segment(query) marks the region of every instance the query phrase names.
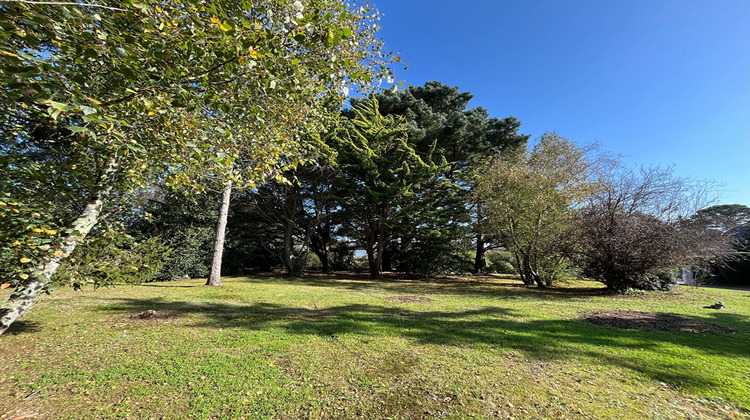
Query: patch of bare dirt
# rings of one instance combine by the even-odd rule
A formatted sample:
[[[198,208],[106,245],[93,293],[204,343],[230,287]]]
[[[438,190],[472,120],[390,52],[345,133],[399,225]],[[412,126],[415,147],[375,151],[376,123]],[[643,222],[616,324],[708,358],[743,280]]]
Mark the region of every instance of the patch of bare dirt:
[[[582,314],[581,320],[598,325],[611,326],[626,329],[635,329],[645,331],[675,331],[689,333],[728,334],[737,332],[735,330],[706,322],[667,314],[633,311],[617,310]]]
[[[148,310],[143,312],[127,314],[125,318],[136,320],[155,320],[176,318],[178,315],[174,313],[170,312],[158,311],[152,310]]]
[[[408,296],[399,296],[391,297],[390,300],[393,300],[403,302],[417,302],[421,303],[430,302],[433,300],[429,298],[422,296],[410,296],[406,295]]]

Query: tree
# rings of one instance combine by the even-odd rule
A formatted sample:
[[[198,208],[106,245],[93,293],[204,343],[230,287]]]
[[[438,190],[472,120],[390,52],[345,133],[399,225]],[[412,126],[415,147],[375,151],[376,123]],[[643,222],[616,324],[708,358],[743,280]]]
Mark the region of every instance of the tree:
[[[737,204],[729,205],[719,205],[700,210],[690,218],[692,222],[707,226],[708,230],[715,233],[721,232],[726,241],[726,245],[731,246],[731,251],[727,257],[712,263],[710,267],[714,273],[718,273],[723,280],[731,284],[750,285],[750,208],[746,206]]]
[[[221,265],[228,211],[233,189],[242,191],[253,188],[270,176],[283,183],[283,171],[309,159],[314,153],[305,153],[306,145],[299,141],[309,136],[304,135],[325,129],[327,123],[338,115],[338,110],[348,94],[347,83],[365,86],[377,76],[383,77],[391,73],[386,64],[386,54],[381,53],[382,43],[373,37],[379,26],[373,22],[379,19],[378,13],[370,9],[365,3],[357,8],[352,4],[330,0],[316,0],[304,2],[296,1],[290,6],[271,2],[249,19],[243,16],[234,16],[222,23],[230,27],[253,26],[270,31],[272,35],[268,53],[253,46],[250,63],[255,63],[263,57],[275,58],[274,62],[263,68],[272,69],[270,79],[257,72],[248,84],[249,73],[244,74],[227,90],[235,96],[239,91],[249,98],[255,98],[255,102],[246,104],[242,108],[235,106],[228,112],[222,108],[220,114],[212,114],[211,118],[225,121],[224,130],[232,140],[225,146],[216,147],[222,154],[231,156],[223,170],[212,174],[223,189],[210,274],[206,285],[221,286]],[[258,110],[271,111],[272,118],[255,118]],[[251,64],[253,69],[262,67],[257,64]],[[259,148],[265,153],[258,153]]]
[[[377,94],[380,112],[384,115],[399,115],[407,120],[409,141],[418,153],[426,154],[433,148],[445,157],[449,164],[444,170],[443,176],[422,188],[423,193],[414,204],[425,217],[433,221],[432,226],[421,233],[413,230],[421,225],[416,222],[411,229],[403,225],[401,234],[405,236],[400,242],[405,248],[397,251],[402,257],[413,262],[423,260],[424,252],[442,255],[446,252],[451,253],[453,260],[458,260],[456,251],[461,249],[467,235],[473,233],[476,253],[474,272],[483,271],[486,267],[484,253],[493,241],[483,228],[484,219],[480,204],[473,201],[474,180],[473,171],[490,156],[497,153],[514,153],[525,147],[529,136],[518,133],[520,122],[513,117],[501,118],[490,117],[486,109],[479,107],[468,109],[472,94],[433,80],[422,86],[412,86],[402,91],[386,90]],[[422,249],[414,255],[409,255],[412,242],[425,239],[443,249],[431,250],[422,243],[413,249]],[[433,237],[438,231],[440,239],[436,242]],[[434,223],[441,219],[445,224],[438,226]]]
[[[738,204],[725,204],[712,206],[698,211],[690,217],[689,222],[694,231],[702,232],[701,238],[713,237],[714,240],[721,240],[715,237],[719,234],[725,241],[724,246],[732,248],[728,254],[709,262],[708,269],[714,273],[718,273],[725,281],[735,284],[750,284],[750,278],[750,223],[750,207]]]
[[[16,289],[0,312],[0,334],[28,309],[39,292],[46,289],[55,271],[92,229],[100,215],[105,200],[146,181],[150,168],[159,169],[162,162],[154,161],[171,153],[181,142],[167,143],[158,129],[164,129],[173,122],[165,110],[170,107],[162,84],[147,78],[154,73],[138,66],[143,63],[133,57],[133,34],[145,30],[153,34],[154,25],[140,20],[143,12],[133,8],[132,13],[111,12],[112,19],[102,20],[96,10],[56,6],[37,6],[3,3],[0,20],[3,30],[0,46],[3,72],[0,119],[3,151],[0,178],[4,180],[3,232],[14,239],[8,246],[3,243],[4,257],[11,261],[3,275]],[[164,65],[163,49],[144,49],[141,59]],[[154,37],[146,35],[146,45]],[[151,146],[149,155],[144,145]],[[181,70],[188,70],[183,61]]]
[[[727,249],[723,232],[710,228],[710,224],[699,221],[702,217],[691,219],[687,218],[710,201],[711,187],[705,183],[674,176],[672,168],[657,168],[626,169],[616,165],[602,180],[600,187],[581,208],[577,217],[577,228],[580,244],[576,251],[576,258],[583,270],[583,274],[605,284],[612,290],[623,290],[628,288],[649,289],[669,289],[675,286],[674,272],[685,266],[697,267],[708,261],[716,261],[726,255]],[[698,212],[704,217],[712,212]]]
[[[589,156],[590,148],[581,147],[554,133],[546,133],[539,140],[538,144],[525,156],[498,156],[479,171],[477,196],[487,214],[487,229],[500,239],[504,247],[512,253],[522,281],[528,286],[536,284],[540,287],[552,285],[559,275],[564,263],[573,225],[574,208],[585,199],[594,186],[595,180],[593,176],[594,160]]]
[[[317,221],[310,217],[305,207],[310,204],[307,194],[309,190],[296,178],[292,174],[288,173],[291,182],[271,181],[257,188],[250,196],[256,213],[265,223],[265,231],[271,234],[264,240],[264,244],[279,257],[288,276],[300,276],[305,266],[306,259],[310,249],[310,238],[313,232],[313,226]],[[278,245],[273,239],[280,238]]]
[[[412,199],[421,185],[434,177],[441,168],[434,162],[431,154],[421,157],[408,141],[406,122],[401,117],[390,115],[385,117],[379,112],[377,98],[353,105],[353,117],[348,125],[337,138],[339,174],[336,182],[342,193],[340,204],[349,211],[354,230],[363,244],[367,254],[371,277],[376,278],[381,275],[388,231],[405,215],[399,209],[400,205]]]
[[[750,207],[738,204],[726,204],[722,205],[715,205],[698,211],[690,218],[696,222],[705,224],[708,228],[718,230],[724,232],[729,232],[733,230],[750,224]]]
[[[337,1],[275,2],[261,0],[248,9],[245,1],[233,0],[208,5],[194,0],[146,5],[128,1],[105,0],[96,4],[3,2],[0,6],[0,65],[2,72],[0,99],[0,177],[3,181],[3,235],[9,238],[0,255],[16,264],[2,264],[8,270],[2,274],[16,289],[0,312],[0,334],[27,310],[61,264],[94,227],[106,204],[166,177],[168,184],[201,191],[205,175],[219,177],[221,185],[254,183],[298,147],[291,129],[268,130],[269,121],[288,127],[305,123],[322,108],[316,106],[321,96],[338,93],[347,82],[368,82],[383,63],[371,20],[378,18],[366,7],[356,11]],[[252,163],[252,170],[232,171],[237,161]]]
[[[308,187],[309,194],[308,199],[310,203],[307,207],[309,216],[314,222],[310,238],[310,249],[319,259],[321,263],[321,270],[325,273],[331,272],[332,254],[336,234],[335,230],[338,225],[336,217],[340,209],[335,205],[334,188],[334,183],[336,175],[336,167],[331,163],[321,163],[319,159],[319,165],[313,168],[308,169],[304,174],[305,183]]]

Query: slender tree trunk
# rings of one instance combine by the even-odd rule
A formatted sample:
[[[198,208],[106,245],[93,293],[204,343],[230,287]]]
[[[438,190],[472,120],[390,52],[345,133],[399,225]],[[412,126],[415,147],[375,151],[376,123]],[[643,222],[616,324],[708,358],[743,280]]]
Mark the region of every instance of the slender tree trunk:
[[[530,245],[529,254],[529,268],[533,278],[538,287],[542,288],[546,287],[545,283],[539,273],[539,268],[538,259],[535,252],[533,252]]]
[[[16,319],[23,315],[32,305],[39,292],[49,285],[51,278],[62,262],[66,258],[74,251],[79,241],[83,240],[96,224],[102,208],[103,202],[100,195],[91,202],[87,204],[72,226],[73,233],[65,238],[57,257],[52,257],[40,264],[36,273],[31,273],[29,279],[19,286],[16,291],[12,293],[6,305],[0,309],[0,336],[4,333]]]
[[[288,276],[298,276],[301,272],[300,268],[301,262],[296,261],[294,248],[293,233],[293,228],[289,222],[284,227],[283,259]]]
[[[520,277],[523,283],[525,284],[527,283],[525,275],[525,269],[522,264],[520,256],[519,256],[518,252],[514,251],[513,250],[513,254],[516,262],[516,267]]]
[[[329,260],[330,256],[330,246],[327,242],[326,244],[318,246],[311,247],[312,252],[318,257],[321,263],[321,269],[323,273],[330,273],[330,264]]]
[[[523,283],[527,286],[533,286],[535,282],[534,281],[533,275],[528,259],[528,255],[518,252],[520,253],[516,256],[519,266],[519,272]]]
[[[530,259],[531,257],[527,255],[522,256],[523,271],[524,275],[522,277],[524,284],[528,286],[533,286],[535,283],[539,288],[544,288],[545,286],[538,273],[532,266]]]
[[[284,228],[284,264],[288,276],[299,277],[302,275],[302,271],[305,267],[305,260],[308,254],[303,249],[298,255],[294,249],[294,226],[287,224]]]
[[[331,242],[330,225],[328,221],[324,221],[320,225],[313,228],[313,234],[309,241],[311,250],[320,260],[323,273],[330,273],[330,250]]]
[[[322,251],[323,255],[324,256],[320,257],[322,265],[322,269],[325,274],[330,273],[331,269],[330,264],[330,254],[332,238],[331,237],[331,223],[327,216],[324,230]]]
[[[232,181],[228,180],[224,190],[217,224],[215,241],[210,274],[206,284],[210,286],[221,286],[221,270],[223,251],[229,207],[232,190]]]
[[[375,233],[373,229],[369,229],[367,233],[367,244],[366,242],[367,249],[366,249],[368,260],[368,264],[370,272],[370,276],[373,278],[377,278],[378,272],[376,264],[375,245]]]
[[[487,271],[487,267],[485,254],[486,252],[484,238],[483,234],[479,231],[476,238],[476,253],[474,265],[474,274],[479,274]]]
[[[474,274],[479,274],[485,272],[487,268],[486,257],[485,238],[482,231],[482,217],[483,219],[481,204],[478,203],[476,212],[477,221],[476,226],[478,231],[476,237],[476,252],[474,266]]]
[[[391,238],[391,234],[385,234],[384,244],[382,262],[382,271],[393,271],[393,267],[394,247]]]
[[[383,264],[383,258],[385,243],[385,233],[382,227],[377,230],[379,231],[378,236],[377,253],[375,261],[374,269],[371,269],[371,278],[378,278],[381,276]]]
[[[321,263],[322,272],[327,274],[330,273],[330,266],[329,262],[330,246],[327,242],[323,248],[321,254],[318,255],[319,259],[320,259]]]

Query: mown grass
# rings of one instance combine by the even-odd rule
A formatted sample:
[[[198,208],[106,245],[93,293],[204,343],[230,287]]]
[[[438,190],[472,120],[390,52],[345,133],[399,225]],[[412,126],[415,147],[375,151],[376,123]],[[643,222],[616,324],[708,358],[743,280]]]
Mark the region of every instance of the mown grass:
[[[194,280],[78,292],[63,290],[44,298],[0,340],[0,419],[34,414],[38,418],[344,418],[636,418],[750,418],[750,291],[684,288],[673,293],[659,292],[630,296],[605,294],[597,284],[580,282],[549,290],[525,289],[515,280],[492,277],[432,280],[374,280],[319,277],[298,278],[256,277],[226,279],[222,288],[209,288]],[[589,324],[577,319],[586,311],[624,309],[680,315],[732,328],[738,333],[720,335],[628,330]],[[163,311],[173,316],[155,320],[128,319],[127,315],[149,310]],[[404,303],[392,298],[405,295],[429,297],[431,302]],[[702,308],[720,299],[728,306],[720,311]]]

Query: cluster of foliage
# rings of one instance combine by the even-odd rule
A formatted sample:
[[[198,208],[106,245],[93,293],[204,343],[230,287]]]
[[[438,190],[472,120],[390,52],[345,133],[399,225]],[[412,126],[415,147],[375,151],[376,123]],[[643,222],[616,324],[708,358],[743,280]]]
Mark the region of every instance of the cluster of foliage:
[[[76,249],[66,263],[58,269],[52,278],[52,284],[70,284],[76,291],[86,284],[91,284],[95,287],[102,285],[125,284],[138,284],[153,280],[162,269],[164,264],[169,258],[173,250],[162,243],[159,237],[154,237],[137,242],[132,236],[113,230],[108,230],[99,235],[90,235]]]
[[[386,244],[391,242],[389,235],[398,225],[421,220],[403,209],[416,201],[419,188],[438,174],[441,165],[435,162],[432,150],[422,157],[409,141],[405,120],[401,116],[381,115],[376,98],[355,105],[351,121],[336,139],[338,152],[339,175],[335,181],[337,187],[341,192],[340,203],[352,214],[348,224],[353,236],[360,239],[366,251],[371,277],[378,277],[382,271]]]
[[[639,170],[615,171],[600,182],[599,188],[579,214],[578,227],[583,242],[577,254],[586,275],[603,282],[611,288],[620,290],[629,288],[650,289],[668,289],[674,287],[676,282],[674,272],[685,266],[701,267],[702,263],[725,253],[725,242],[720,231],[708,229],[706,225],[688,217],[702,204],[701,185],[686,179],[674,177],[671,169],[652,168]]]
[[[356,269],[352,253],[357,248],[365,250],[365,269],[375,278],[385,271],[395,270],[424,275],[472,270],[471,258],[476,256],[473,269],[518,274],[525,284],[545,287],[580,275],[598,280],[615,289],[667,289],[675,286],[677,270],[685,266],[699,268],[725,258],[729,228],[718,229],[720,214],[710,218],[705,211],[687,217],[706,200],[699,183],[674,177],[669,169],[624,170],[615,160],[595,155],[594,147],[581,147],[555,133],[544,134],[527,154],[522,151],[526,137],[517,133],[518,121],[489,119],[485,110],[464,110],[470,95],[436,82],[398,92],[386,91],[357,101],[318,139],[318,161],[284,171],[284,179],[270,181],[237,195],[229,209],[228,261],[222,266],[225,275],[281,267],[290,275],[300,275],[313,258],[325,273],[333,269]],[[214,215],[199,223],[187,219],[173,225],[171,237],[182,237],[203,230],[210,233]],[[192,252],[204,256],[188,261],[203,261],[201,267],[206,270],[209,236],[204,236],[203,245]],[[492,247],[502,247],[503,251],[493,251],[488,265],[479,256]],[[165,273],[162,279],[194,275],[194,271]],[[215,214],[213,207],[202,206],[204,212]],[[493,156],[482,160],[482,152]]]
[[[671,168],[625,169],[617,161],[600,156],[592,156],[590,148],[580,147],[554,134],[545,134],[526,157],[509,157],[497,158],[486,166],[479,178],[479,195],[489,216],[488,225],[500,238],[505,248],[513,254],[513,265],[526,285],[550,286],[564,277],[574,274],[600,281],[613,290],[640,289],[667,290],[675,287],[683,267],[691,267],[699,273],[711,265],[720,265],[726,261],[731,247],[731,230],[721,223],[721,209],[697,211],[710,199],[711,186],[701,182],[675,177]],[[736,226],[734,220],[726,223]]]
[[[483,205],[488,213],[488,226],[496,232],[504,246],[513,254],[515,265],[524,284],[529,285],[549,286],[555,282],[565,261],[565,251],[569,246],[574,208],[582,202],[593,187],[591,164],[585,150],[554,133],[549,133],[542,136],[536,146],[526,155],[499,156],[487,165],[479,179],[478,197],[482,199]]]
[[[216,200],[214,195],[208,193],[194,196],[187,196],[166,186],[148,192],[140,192],[134,205],[141,211],[132,217],[133,222],[127,226],[127,232],[134,237],[146,239],[157,237],[174,252],[164,259],[164,263],[153,279],[159,281],[171,280],[182,277],[197,278],[207,276],[211,260],[210,250],[215,234],[215,223],[217,216],[217,210],[213,204]]]
[[[520,122],[513,117],[502,118],[491,117],[486,109],[479,107],[467,109],[471,94],[437,82],[429,82],[422,86],[415,86],[403,92],[386,91],[377,96],[382,114],[402,115],[407,121],[409,140],[419,153],[427,153],[434,148],[448,163],[434,180],[422,189],[421,202],[415,201],[410,209],[416,220],[408,230],[402,227],[401,240],[391,246],[396,254],[404,255],[403,268],[429,271],[436,267],[443,267],[442,271],[472,272],[477,273],[487,271],[485,251],[501,246],[497,238],[490,235],[484,226],[485,218],[482,212],[481,202],[475,199],[476,180],[474,174],[491,155],[511,155],[525,149],[529,136],[518,133]],[[474,246],[474,263],[472,268],[465,260]],[[417,246],[411,246],[415,238]]]
[[[512,253],[506,250],[494,250],[487,253],[486,257],[487,259],[487,270],[492,273],[517,275],[518,273],[513,262],[514,261]]]
[[[725,239],[725,244],[731,248],[729,258],[711,264],[713,279],[717,277],[721,281],[733,284],[750,285],[750,207],[737,204],[712,206],[698,211],[692,218],[693,223],[704,226],[715,234],[721,234]]]

